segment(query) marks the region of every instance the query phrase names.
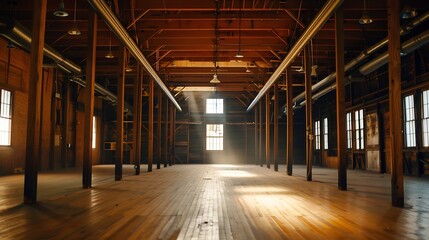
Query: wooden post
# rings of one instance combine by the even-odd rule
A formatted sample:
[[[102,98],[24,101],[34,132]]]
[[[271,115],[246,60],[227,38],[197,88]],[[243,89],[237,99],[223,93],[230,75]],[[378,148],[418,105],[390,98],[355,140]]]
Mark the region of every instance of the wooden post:
[[[160,169],[161,164],[162,150],[162,133],[161,129],[162,123],[162,95],[161,88],[156,88],[158,89],[157,94],[158,101],[157,120],[157,169]]]
[[[171,107],[173,108],[173,130],[172,128],[173,134],[172,132],[173,137],[172,154],[173,159],[172,160],[172,164],[175,165],[175,144],[176,128],[176,111],[177,111],[175,107]]]
[[[265,96],[265,123],[266,121],[265,130],[265,136],[266,136],[265,140],[265,144],[266,152],[265,150],[266,160],[265,158],[266,162],[267,168],[270,168],[270,125],[270,94],[268,90]]]
[[[42,88],[42,72],[44,40],[46,17],[47,0],[36,0],[34,2],[32,38],[30,56],[30,76],[29,87],[27,125],[26,157],[25,164],[24,195],[24,203],[36,203],[37,199],[37,183],[41,143],[41,122]]]
[[[274,107],[273,114],[274,124],[273,139],[274,151],[273,155],[274,161],[274,171],[278,171],[278,98],[278,83],[276,80],[274,87],[274,104],[273,109]]]
[[[149,100],[148,121],[148,172],[152,172],[153,157],[154,139],[154,135],[153,137],[154,131],[153,127],[154,123],[154,80],[150,78],[149,83]]]
[[[117,122],[116,131],[117,129],[116,142],[116,148],[115,169],[115,181],[118,181],[122,179],[123,150],[124,140],[124,92],[125,78],[126,56],[126,48],[122,46],[120,51],[119,62],[119,73],[117,87],[117,100],[116,104]]]
[[[172,166],[173,164],[174,153],[173,155],[174,148],[174,130],[175,132],[174,123],[174,106],[172,103],[169,107],[169,123],[170,125],[169,130],[170,134],[169,143],[169,165]]]
[[[404,207],[403,161],[402,119],[402,112],[401,81],[400,39],[400,21],[399,17],[400,9],[400,2],[395,0],[387,0],[388,20],[388,57],[389,95],[389,109],[391,144],[390,148],[391,166],[391,189],[392,205],[396,207]]]
[[[313,131],[312,108],[312,92],[311,87],[312,89],[311,76],[311,66],[309,46],[307,45],[304,50],[305,78],[305,88],[306,110],[306,155],[307,177],[307,181],[312,181],[312,172],[313,150]]]
[[[83,188],[92,188],[92,129],[93,125],[94,103],[94,91],[95,77],[96,55],[97,31],[97,14],[94,12],[90,12],[89,16],[88,27],[88,47],[86,65],[86,77],[85,98],[84,102],[85,106],[84,129],[84,148],[83,171]]]
[[[248,162],[248,133],[247,118],[247,113],[245,116],[245,127],[244,125],[245,129],[244,129],[245,131],[245,161]]]
[[[170,103],[168,99],[166,99],[165,104],[165,112],[164,137],[164,143],[165,141],[164,148],[164,167],[165,169],[168,165],[168,149],[169,145],[168,132],[169,122],[168,124],[169,114],[169,105]]]
[[[337,148],[338,170],[338,188],[341,190],[347,190],[347,170],[346,147],[346,123],[345,100],[345,87],[344,80],[345,82],[344,65],[344,28],[343,23],[344,19],[343,14],[343,8],[341,5],[337,10],[335,19],[336,47],[336,110],[337,132]]]
[[[254,153],[255,165],[258,165],[259,147],[259,143],[258,145],[259,139],[258,131],[259,125],[258,121],[259,115],[259,105],[256,105],[254,109],[254,146]]]
[[[262,149],[262,134],[263,130],[262,125],[262,101],[260,101],[258,102],[259,116],[259,148],[258,146],[259,158],[260,166],[262,167],[263,166]]]
[[[61,152],[61,164],[62,168],[64,168],[68,166],[67,161],[68,163],[68,150],[69,128],[70,122],[69,117],[70,95],[70,81],[65,81],[64,84],[62,94],[62,124],[61,129],[62,127]]]
[[[137,75],[135,84],[134,101],[134,105],[133,126],[133,130],[134,134],[133,135],[134,157],[134,161],[135,175],[139,175],[140,173],[141,146],[142,142],[141,136],[142,122],[142,89],[143,73],[142,68],[138,65],[137,71]]]
[[[287,97],[286,106],[287,128],[287,140],[286,138],[287,152],[286,154],[287,158],[287,175],[292,175],[293,163],[293,96],[292,81],[293,83],[292,75],[292,71],[290,67],[287,70],[286,74],[286,79]]]

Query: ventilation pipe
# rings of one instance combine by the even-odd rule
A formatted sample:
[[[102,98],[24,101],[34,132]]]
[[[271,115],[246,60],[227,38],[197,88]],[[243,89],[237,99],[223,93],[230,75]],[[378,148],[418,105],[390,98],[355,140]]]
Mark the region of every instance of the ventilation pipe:
[[[105,22],[115,34],[122,43],[130,52],[135,58],[146,70],[153,78],[157,83],[162,90],[168,97],[176,107],[179,111],[183,111],[177,102],[174,97],[166,86],[152,67],[139,48],[114,14],[106,3],[102,0],[87,0],[94,10],[98,12]]]
[[[0,17],[0,35],[1,35],[18,46],[30,52],[31,40],[31,32],[18,22],[8,18],[4,17]],[[82,73],[80,66],[65,58],[59,53],[47,44],[44,44],[43,51],[44,55],[56,62],[57,66],[66,72],[70,74],[74,74],[81,75]],[[116,95],[111,92],[95,82],[95,91],[106,97],[105,99],[115,103],[117,99]],[[85,87],[86,82],[81,79],[77,78],[72,78],[71,81],[75,82]]]
[[[388,43],[387,37],[377,43],[367,49],[345,65],[345,72],[349,71],[361,62],[367,58],[367,57],[383,47]],[[411,22],[401,27],[400,34],[403,35],[407,33],[415,27],[429,19],[429,12],[426,12],[415,19]],[[317,83],[312,86],[312,91],[315,91],[327,84],[336,79],[336,72],[329,75]],[[305,97],[305,92],[303,92],[297,96],[293,100],[293,102],[297,102],[302,101]],[[301,105],[303,104],[298,104]]]
[[[249,112],[264,95],[287,67],[293,62],[298,55],[317,32],[326,22],[334,11],[342,4],[343,0],[330,0],[325,4],[305,30],[294,46],[291,49],[287,56],[283,60],[271,76],[255,98],[251,103],[247,109]]]
[[[425,45],[429,42],[429,30],[426,30],[426,31],[416,37],[413,38],[405,42],[401,45],[401,55],[405,55]],[[367,75],[379,68],[388,62],[388,52],[385,52],[385,53],[381,55],[359,68],[359,72],[364,75]]]
[[[421,34],[405,42],[401,45],[402,53],[405,54],[401,56],[404,56],[409,53],[429,43],[429,29]],[[374,59],[363,66],[359,70],[361,74],[366,75],[374,71],[388,62],[388,52],[385,53]],[[312,99],[315,100],[328,93],[336,88],[336,84],[335,83],[320,91],[313,95]],[[303,107],[306,103],[305,99],[298,105]]]

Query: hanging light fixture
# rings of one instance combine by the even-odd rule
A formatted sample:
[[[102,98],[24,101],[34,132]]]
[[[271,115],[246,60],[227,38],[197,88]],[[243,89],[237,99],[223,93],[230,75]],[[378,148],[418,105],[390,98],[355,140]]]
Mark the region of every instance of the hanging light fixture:
[[[407,19],[416,17],[418,13],[417,12],[415,9],[415,8],[410,7],[408,3],[406,3],[406,4],[402,10],[401,9],[400,15],[401,19]]]
[[[107,54],[106,53],[105,58],[110,59],[114,58],[114,56],[111,50],[111,33],[109,30],[109,50]]]
[[[127,50],[127,55],[126,64],[125,71],[128,72],[132,72],[133,70],[130,65],[130,54]]]
[[[311,76],[316,77],[317,75],[316,68],[317,70],[318,65],[316,64],[314,64],[314,50],[312,40],[311,41],[311,55],[312,53],[311,58],[312,63],[311,70]]]
[[[366,10],[366,0],[364,0],[364,10],[362,15],[360,19],[359,18],[359,23],[363,25],[372,23],[373,21],[369,16],[368,12]]]
[[[236,55],[234,56],[238,58],[242,58],[244,57],[241,53],[241,26],[242,10],[242,0],[240,1],[239,12],[239,28],[238,45],[238,51]]]
[[[53,15],[59,17],[67,17],[69,15],[67,11],[65,11],[65,6],[63,0],[60,1],[62,2],[60,2],[58,10],[54,11]]]
[[[79,29],[77,28],[76,19],[76,0],[75,0],[74,7],[74,20],[72,28],[68,31],[68,34],[73,35],[80,35],[81,33]]]
[[[211,81],[209,82],[212,84],[219,84],[220,82],[220,81],[217,76],[217,71],[218,67],[217,63],[218,57],[218,43],[219,39],[218,22],[219,9],[218,0],[216,6],[216,11],[215,16],[216,14],[215,31],[215,38],[214,51],[213,60],[214,66],[214,70],[215,72]]]

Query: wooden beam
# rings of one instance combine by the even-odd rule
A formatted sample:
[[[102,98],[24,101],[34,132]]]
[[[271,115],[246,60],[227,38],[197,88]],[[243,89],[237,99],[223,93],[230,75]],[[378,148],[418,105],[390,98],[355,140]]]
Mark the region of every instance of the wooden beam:
[[[287,96],[286,107],[287,129],[287,137],[286,141],[287,149],[286,151],[287,175],[292,175],[293,165],[293,114],[293,89],[292,85],[293,81],[292,76],[292,70],[290,66],[287,70],[286,75],[286,80]]]
[[[402,112],[401,81],[400,38],[400,21],[399,17],[400,9],[400,5],[399,1],[393,0],[387,0],[388,24],[388,54],[389,58],[388,65],[389,89],[389,107],[390,129],[390,139],[391,177],[391,189],[392,205],[396,207],[404,207],[403,161],[402,120]]]
[[[83,171],[83,188],[92,188],[92,129],[93,125],[94,103],[94,89],[95,79],[96,57],[97,29],[97,14],[91,11],[89,15],[88,26],[88,45],[86,65],[86,86],[84,89],[85,98],[84,102],[85,106],[84,129],[84,148]]]
[[[160,88],[156,88],[158,89],[157,94],[158,103],[157,114],[157,169],[160,169],[161,165],[162,151],[162,128],[161,130],[162,124],[162,93]]]
[[[142,135],[141,130],[142,132],[142,92],[143,72],[142,67],[138,64],[137,71],[137,76],[135,80],[134,104],[133,125],[133,130],[134,134],[133,135],[134,157],[134,161],[135,175],[139,175],[140,173],[141,148],[142,142],[142,138],[141,140]]]
[[[273,142],[274,150],[273,148],[274,154],[273,158],[274,164],[274,171],[278,171],[278,99],[279,101],[278,94],[278,81],[276,81],[274,85],[274,104],[273,108],[274,108],[273,112],[274,124],[273,138]]]
[[[262,101],[259,101],[258,105],[259,111],[259,147],[258,145],[259,159],[260,164],[261,168],[263,166],[262,149],[262,134],[263,130],[262,125],[262,106]]]
[[[266,167],[269,168],[270,168],[270,125],[270,94],[268,90],[265,96],[265,124],[266,122],[265,129],[265,146],[266,150],[265,153]]]
[[[42,82],[43,72],[42,74],[44,39],[45,32],[46,14],[47,0],[37,0],[34,2],[33,21],[33,26],[31,46],[30,57],[30,75],[28,99],[27,131],[26,152],[25,168],[24,191],[24,203],[36,203],[37,199],[37,183],[39,163],[41,143],[41,123],[42,89]]]
[[[307,177],[307,181],[312,181],[312,172],[313,150],[313,130],[312,107],[312,92],[311,87],[312,89],[311,76],[311,67],[310,52],[308,44],[304,50],[305,85],[306,113],[306,155]]]
[[[69,129],[70,122],[69,118],[70,94],[70,81],[65,81],[63,86],[62,97],[62,124],[61,129],[62,127],[61,152],[61,166],[64,168],[69,167],[67,163],[68,161],[68,151]]]
[[[344,27],[343,20],[344,22],[343,6],[340,6],[337,10],[335,17],[335,32],[336,36],[335,40],[336,52],[336,110],[337,132],[337,150],[338,172],[338,188],[341,190],[347,190],[347,174],[346,141],[346,122],[345,99],[345,89],[344,56]]]
[[[153,157],[154,145],[154,135],[153,137],[154,131],[153,127],[154,123],[154,80],[150,78],[149,83],[149,100],[148,121],[148,172],[152,172]]]
[[[258,131],[259,125],[258,121],[259,115],[259,105],[256,105],[254,109],[254,153],[255,165],[258,165],[259,147],[259,143],[258,145],[259,139],[259,133],[258,135],[259,129]]]
[[[125,78],[126,56],[126,48],[122,46],[120,47],[119,64],[119,72],[117,88],[117,98],[116,107],[117,121],[116,132],[117,130],[116,139],[116,147],[115,168],[115,181],[118,181],[122,179],[122,171],[124,143],[124,98]]]

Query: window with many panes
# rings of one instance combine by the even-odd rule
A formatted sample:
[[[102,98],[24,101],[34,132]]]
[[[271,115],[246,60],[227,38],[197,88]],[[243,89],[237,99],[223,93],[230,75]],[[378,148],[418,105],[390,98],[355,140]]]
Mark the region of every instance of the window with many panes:
[[[97,138],[96,140],[97,130],[97,125],[96,121],[97,119],[94,115],[93,117],[92,133],[92,148],[94,149],[96,148]]]
[[[413,95],[409,95],[409,96],[404,97],[404,129],[405,147],[415,147],[416,145],[415,121],[414,104],[414,99]]]
[[[223,99],[206,99],[206,113],[209,114],[223,114]]]
[[[11,92],[6,90],[2,89],[0,93],[0,142],[0,146],[9,146],[11,145],[11,141],[12,111],[12,96]]]
[[[324,118],[323,121],[323,125],[324,129],[323,134],[323,141],[324,143],[323,147],[325,150],[328,149],[328,118]]]
[[[429,147],[429,90],[425,90],[422,94],[422,138],[423,146],[425,147]]]
[[[356,111],[355,112],[355,126],[356,144],[356,149],[360,150],[364,149],[364,118],[363,109],[361,109]]]
[[[314,129],[315,135],[315,148],[316,150],[320,150],[321,149],[320,134],[320,121],[315,121],[315,125]]]
[[[347,144],[347,148],[350,149],[352,148],[352,121],[351,116],[352,116],[350,112],[349,111],[346,115],[346,130]]]
[[[206,150],[223,150],[223,124],[207,124],[206,127]]]

